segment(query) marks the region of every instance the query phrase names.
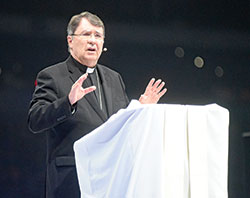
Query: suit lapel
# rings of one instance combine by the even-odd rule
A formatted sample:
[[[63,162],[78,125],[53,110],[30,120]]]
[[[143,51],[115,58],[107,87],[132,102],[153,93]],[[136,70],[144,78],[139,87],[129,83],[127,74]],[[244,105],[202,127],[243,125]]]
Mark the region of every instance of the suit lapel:
[[[93,91],[84,96],[85,97],[81,100],[87,99],[86,100],[95,111],[105,123],[106,119],[107,121],[107,117],[102,111],[99,107],[99,105]],[[69,57],[66,62],[67,63],[68,69],[70,73],[70,77],[73,82],[73,83],[77,81],[82,74],[79,69],[75,66],[73,61],[71,57]],[[90,80],[88,77],[83,83],[83,88],[87,88],[87,87],[91,86]]]
[[[113,113],[113,108],[112,103],[113,105],[112,96],[112,92],[111,87],[112,87],[109,74],[105,72],[101,66],[99,65],[97,65],[97,66],[100,76],[102,83],[104,95],[104,97],[106,101],[107,107],[107,113],[109,118]]]

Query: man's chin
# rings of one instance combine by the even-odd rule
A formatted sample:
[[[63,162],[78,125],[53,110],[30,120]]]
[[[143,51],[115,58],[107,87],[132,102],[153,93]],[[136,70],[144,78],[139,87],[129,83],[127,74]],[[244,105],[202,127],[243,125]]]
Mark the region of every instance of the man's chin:
[[[82,60],[82,63],[85,63],[83,64],[89,67],[95,67],[97,63],[97,58],[95,57],[88,57],[90,56],[86,57]]]

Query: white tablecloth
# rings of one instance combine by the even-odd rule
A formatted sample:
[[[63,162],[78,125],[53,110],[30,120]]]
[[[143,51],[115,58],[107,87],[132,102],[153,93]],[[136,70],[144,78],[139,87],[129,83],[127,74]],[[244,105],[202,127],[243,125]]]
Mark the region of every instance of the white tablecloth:
[[[153,105],[141,105],[136,101],[132,101],[130,105],[127,109],[123,109],[113,116],[105,123],[87,135],[75,142],[74,147],[77,171],[82,198],[175,198],[227,198],[228,142],[229,111],[215,104],[202,106],[161,104]]]

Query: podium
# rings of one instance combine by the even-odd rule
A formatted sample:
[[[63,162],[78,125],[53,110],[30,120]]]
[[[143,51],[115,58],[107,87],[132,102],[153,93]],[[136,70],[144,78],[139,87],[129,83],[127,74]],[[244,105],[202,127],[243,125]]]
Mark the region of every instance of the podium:
[[[87,135],[75,142],[74,147],[78,177],[82,198],[228,198],[227,184],[228,162],[228,138],[229,116],[228,110],[215,104],[201,106],[195,105],[176,105],[164,104],[144,105],[138,104],[138,101],[132,101],[127,109],[122,109],[115,114],[105,123]]]

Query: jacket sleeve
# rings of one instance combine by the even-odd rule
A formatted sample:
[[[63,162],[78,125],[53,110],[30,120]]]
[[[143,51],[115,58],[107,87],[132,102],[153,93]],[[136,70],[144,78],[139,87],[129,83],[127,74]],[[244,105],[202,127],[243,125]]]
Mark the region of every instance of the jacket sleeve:
[[[64,121],[72,115],[72,106],[71,106],[67,96],[59,96],[58,93],[57,81],[53,77],[53,75],[45,71],[41,71],[37,76],[37,81],[34,93],[33,94],[28,115],[28,126],[31,131],[35,133],[41,132],[53,127]]]

